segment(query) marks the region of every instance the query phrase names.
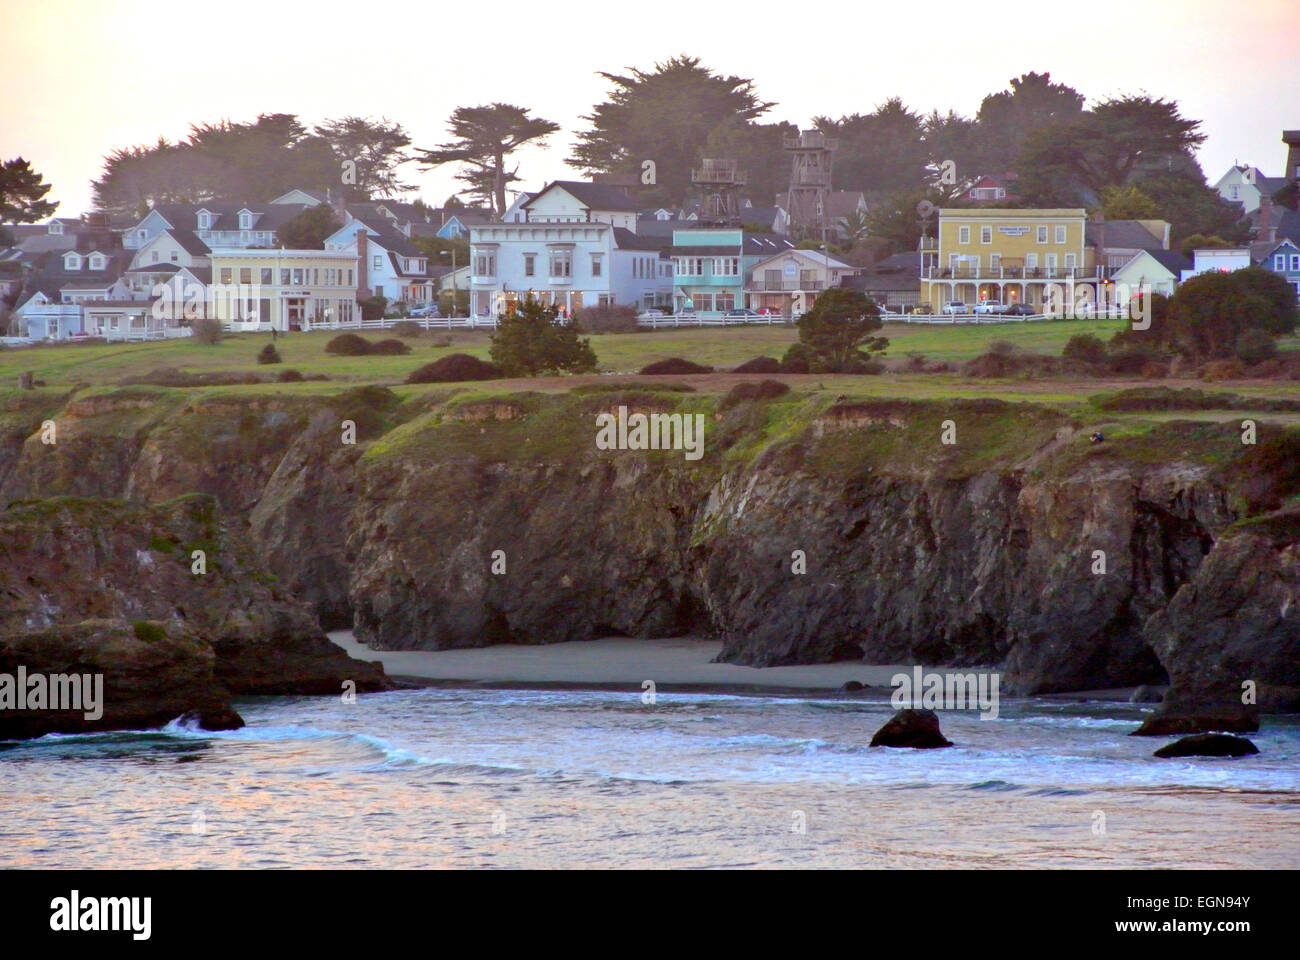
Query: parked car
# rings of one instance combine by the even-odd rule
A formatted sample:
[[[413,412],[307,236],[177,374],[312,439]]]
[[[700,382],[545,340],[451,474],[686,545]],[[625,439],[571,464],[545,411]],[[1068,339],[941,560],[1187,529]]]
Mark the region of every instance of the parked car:
[[[726,320],[743,319],[752,319],[757,317],[758,313],[754,310],[743,308],[735,308],[725,312],[723,316]]]
[[[649,308],[639,313],[637,319],[659,319],[665,317],[665,314],[663,310],[655,308]]]
[[[1037,314],[1034,308],[1027,304],[1023,303],[1016,303],[1007,307],[1005,314],[1011,316],[1033,316]]]
[[[959,301],[950,301],[945,303],[942,309],[942,313],[946,315],[956,315],[967,314],[971,312],[971,308],[963,302]]]
[[[422,305],[414,308],[409,312],[409,317],[414,318],[436,318],[440,316],[439,310],[436,305]]]
[[[997,301],[981,301],[975,305],[972,312],[977,315],[1000,315],[1006,312],[1007,306]]]
[[[781,310],[776,308],[761,308],[754,312],[757,316],[764,317],[780,317],[783,315]]]

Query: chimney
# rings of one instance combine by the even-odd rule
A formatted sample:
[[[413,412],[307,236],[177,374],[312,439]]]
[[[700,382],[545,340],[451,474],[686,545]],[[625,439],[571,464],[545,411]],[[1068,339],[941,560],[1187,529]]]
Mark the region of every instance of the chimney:
[[[1256,240],[1263,242],[1273,242],[1276,238],[1276,231],[1273,220],[1274,207],[1270,196],[1261,196],[1256,225]]]
[[[357,285],[359,299],[367,299],[371,293],[368,282],[368,234],[364,228],[359,228],[356,232],[356,244],[358,260]]]

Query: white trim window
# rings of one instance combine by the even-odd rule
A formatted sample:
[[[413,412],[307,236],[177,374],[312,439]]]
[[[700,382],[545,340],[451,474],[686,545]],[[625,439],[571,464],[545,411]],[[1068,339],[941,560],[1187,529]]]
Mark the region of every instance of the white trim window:
[[[199,230],[207,230],[211,228],[211,215],[205,211],[200,211],[197,216],[197,226]]]
[[[1062,225],[1055,225],[1055,244],[1063,244],[1067,242],[1066,239],[1067,233],[1066,226]]]
[[[591,277],[602,277],[603,259],[601,254],[591,254]]]
[[[1036,232],[1036,242],[1041,245],[1044,245],[1048,243],[1048,227],[1045,225],[1038,225]]]
[[[1286,270],[1286,255],[1282,254],[1276,254],[1274,257],[1274,264],[1273,268],[1275,272],[1282,272]]]
[[[980,227],[980,240],[981,244],[991,244],[992,240],[992,227],[986,225]]]
[[[474,264],[475,263],[474,275],[484,277],[494,277],[496,273],[496,259],[494,254],[488,253],[480,253],[475,256]]]
[[[969,225],[963,225],[958,227],[958,244],[969,244],[971,235]]]
[[[532,277],[536,275],[536,254],[530,253],[523,254],[524,276]]]
[[[1025,259],[1025,265],[1027,269],[1037,269],[1038,265],[1038,253],[1027,253]]]
[[[1064,266],[1068,269],[1072,269],[1076,267],[1076,254],[1072,253],[1065,253]]]
[[[1290,257],[1290,271],[1300,271],[1300,254],[1292,254]]]
[[[89,264],[89,269],[96,271],[105,269],[106,262],[104,257],[97,254],[95,254],[90,257]]]
[[[735,257],[720,257],[714,259],[713,270],[715,276],[739,276],[739,258]]]
[[[567,250],[551,250],[549,257],[549,277],[560,279],[572,279],[572,251]]]

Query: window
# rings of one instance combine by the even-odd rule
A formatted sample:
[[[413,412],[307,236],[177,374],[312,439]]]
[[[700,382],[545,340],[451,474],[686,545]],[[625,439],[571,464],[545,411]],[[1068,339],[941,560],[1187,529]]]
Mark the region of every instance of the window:
[[[95,255],[90,258],[89,267],[92,270],[100,270],[104,269],[105,263],[104,258],[101,256]]]
[[[280,273],[280,286],[286,286],[290,284],[290,270],[287,268],[281,268]]]
[[[1045,259],[1045,265],[1050,274],[1054,275],[1054,273],[1058,265],[1058,256],[1054,253],[1047,253]]]
[[[198,215],[198,228],[202,230],[210,229],[211,224],[210,219],[210,214],[201,211]]]
[[[958,230],[958,244],[968,244],[970,241],[970,226],[960,226]]]
[[[1067,269],[1076,268],[1076,255],[1072,253],[1065,254],[1064,264]]]
[[[252,284],[252,267],[241,267],[239,270],[239,282],[242,284]]]
[[[563,251],[552,251],[550,255],[550,277],[555,278],[570,278],[572,274],[572,251],[565,250]]]
[[[225,284],[231,284],[233,281],[233,268],[227,267],[222,267],[220,270],[220,283]]]
[[[261,322],[270,322],[271,318],[271,302],[269,298],[260,298],[257,302],[257,308],[258,312],[257,319]]]
[[[714,309],[720,311],[731,310],[735,308],[735,301],[734,294],[728,293],[718,293],[715,297]]]
[[[156,263],[160,261],[160,256],[159,252],[155,250],[151,252],[152,260],[150,261]]]
[[[381,255],[375,255],[372,259],[372,268],[377,270],[382,268],[383,259]]]
[[[475,265],[474,272],[475,276],[490,277],[495,276],[495,254],[477,254],[474,261]]]
[[[600,255],[593,254],[591,257],[591,273],[592,277],[598,277],[602,276],[602,259]]]
[[[1039,244],[1046,244],[1048,241],[1048,228],[1044,225],[1037,226],[1036,237],[1036,242]]]
[[[301,285],[304,281],[303,272],[302,268],[292,268],[291,273],[292,283],[295,285]]]
[[[1026,268],[1031,269],[1036,269],[1038,266],[1038,255],[1035,253],[1028,253],[1026,256]]]
[[[65,264],[64,265],[66,270],[81,270],[81,259],[76,253],[70,253],[64,257]],[[158,255],[155,253],[155,261]]]
[[[177,263],[179,258],[178,255],[178,251],[172,250],[170,254],[170,259],[172,263]]]
[[[990,253],[990,269],[993,271],[999,271],[1001,267],[1001,257],[1000,253]]]
[[[1290,256],[1290,271],[1300,271],[1300,255],[1294,254]]]
[[[251,226],[251,214],[245,213],[241,213],[239,217],[239,225],[241,230],[248,230]]]
[[[711,311],[713,308],[713,296],[709,293],[701,293],[692,295],[692,299],[695,305],[697,311]]]
[[[63,232],[63,224],[58,221],[53,221],[49,226],[49,233],[52,235],[61,235]]]
[[[1286,268],[1286,255],[1279,254],[1274,256],[1274,265],[1273,269],[1278,272],[1283,272]]]
[[[739,258],[735,257],[723,257],[715,259],[713,268],[715,276],[739,276]]]
[[[1066,227],[1063,225],[1057,225],[1055,228],[1055,244],[1062,244],[1066,243]]]
[[[992,241],[992,226],[982,226],[980,229],[980,240],[981,244],[990,244]]]
[[[270,286],[273,282],[273,268],[267,268],[265,267],[260,269],[260,284]]]

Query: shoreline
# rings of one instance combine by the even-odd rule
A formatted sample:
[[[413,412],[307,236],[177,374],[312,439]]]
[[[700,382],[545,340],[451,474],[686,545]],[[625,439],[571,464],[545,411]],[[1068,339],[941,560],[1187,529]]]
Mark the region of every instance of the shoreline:
[[[887,701],[894,690],[890,679],[898,673],[911,674],[915,664],[876,665],[852,662],[762,668],[711,662],[723,646],[720,641],[687,637],[647,639],[615,638],[536,645],[502,644],[476,648],[445,650],[373,650],[356,640],[351,630],[328,631],[328,638],[354,658],[379,663],[398,687],[468,687],[508,689],[605,690],[642,690],[644,681],[654,681],[656,691],[736,695],[785,696],[831,695],[865,701]],[[1133,687],[1039,695],[1032,699],[1127,701]],[[990,668],[952,668],[924,666],[925,672],[997,673]],[[844,692],[839,688],[850,680],[866,685],[862,691]]]

